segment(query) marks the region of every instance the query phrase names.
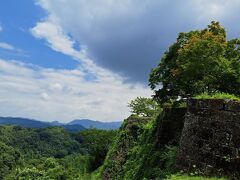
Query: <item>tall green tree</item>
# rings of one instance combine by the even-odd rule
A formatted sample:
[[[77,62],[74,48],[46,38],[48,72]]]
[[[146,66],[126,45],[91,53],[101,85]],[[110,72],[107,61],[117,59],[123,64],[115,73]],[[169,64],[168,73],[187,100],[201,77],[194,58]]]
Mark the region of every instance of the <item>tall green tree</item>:
[[[131,112],[139,116],[147,117],[151,117],[158,114],[160,110],[160,108],[157,102],[151,98],[141,97],[137,97],[137,98],[131,101],[128,106],[131,108]]]
[[[213,21],[206,29],[193,31],[186,33],[180,33],[176,41],[163,56],[158,66],[151,71],[149,79],[149,84],[152,89],[155,90],[155,98],[162,103],[170,100],[175,100],[181,97],[185,97],[189,95],[193,96],[205,92],[210,93],[223,92],[238,95],[240,95],[240,41],[237,39],[227,41],[225,29],[217,22]]]

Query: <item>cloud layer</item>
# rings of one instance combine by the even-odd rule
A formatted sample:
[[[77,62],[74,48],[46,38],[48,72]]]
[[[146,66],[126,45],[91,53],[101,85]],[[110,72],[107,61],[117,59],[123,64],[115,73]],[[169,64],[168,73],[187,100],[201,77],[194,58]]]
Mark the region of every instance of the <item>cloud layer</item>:
[[[37,0],[37,4],[48,12],[47,16],[30,28],[30,32],[35,38],[44,40],[51,49],[71,57],[79,62],[79,66],[74,70],[60,69],[50,69],[8,60],[0,59],[0,104],[1,117],[11,115],[46,120],[54,120],[67,121],[78,118],[89,118],[108,121],[121,120],[129,115],[129,111],[127,107],[128,102],[138,96],[151,96],[150,90],[145,86],[150,69],[158,63],[162,54],[175,39],[179,32],[203,28],[213,20],[220,21],[227,29],[230,38],[239,37],[240,0],[186,0],[182,1],[176,0],[90,0],[50,0]],[[0,42],[0,48],[6,50],[24,54],[23,51],[5,42]]]
[[[0,42],[0,48],[7,50],[15,50],[15,48],[11,45],[7,43],[3,42]]]
[[[2,104],[0,107],[1,116],[7,116],[11,115],[38,119],[43,120],[58,120],[65,122],[78,118],[89,118],[107,121],[121,120],[125,118],[129,115],[129,111],[126,105],[129,101],[137,96],[150,96],[151,92],[141,85],[124,84],[122,78],[111,73],[98,76],[94,81],[89,81],[87,78],[88,75],[80,69],[70,70],[61,70],[49,69],[21,63],[17,61],[8,61],[0,59],[0,103]]]
[[[5,105],[0,107],[1,116],[18,116],[50,121],[53,120],[58,120],[63,122],[67,122],[74,119],[83,118],[87,118],[105,121],[111,121],[122,120],[129,115],[129,110],[127,106],[128,102],[138,96],[145,96],[150,97],[151,93],[147,87],[137,83],[124,83],[125,78],[111,71],[98,66],[88,57],[87,50],[84,46],[77,47],[78,45],[74,39],[69,36],[63,31],[62,27],[55,23],[48,21],[43,22],[38,22],[35,27],[31,28],[30,32],[35,38],[45,40],[47,45],[53,50],[71,57],[79,62],[79,66],[75,69],[71,70],[63,69],[53,69],[40,67],[30,64],[25,64],[18,61],[12,61],[0,59],[0,103]],[[7,43],[0,43],[0,48],[14,51],[19,50]]]
[[[187,31],[198,28],[203,28],[212,20],[216,20],[221,21],[224,26],[226,26],[230,33],[230,36],[239,36],[239,31],[240,26],[237,22],[240,18],[238,10],[240,7],[240,0],[186,0],[182,1],[176,0],[151,0],[147,1],[141,0],[123,0],[119,1],[113,0],[94,0],[90,1],[84,0],[74,0],[70,1],[62,0],[39,0],[38,4],[50,14],[42,23],[47,23],[54,24],[62,29],[66,33],[70,33],[73,39],[78,42],[83,46],[87,47],[88,55],[96,64],[114,71],[135,81],[146,82],[150,69],[157,64],[163,52],[175,39],[178,33],[182,31]],[[51,33],[51,31],[41,31],[41,27],[38,23],[34,30],[38,30],[38,34],[42,34]]]

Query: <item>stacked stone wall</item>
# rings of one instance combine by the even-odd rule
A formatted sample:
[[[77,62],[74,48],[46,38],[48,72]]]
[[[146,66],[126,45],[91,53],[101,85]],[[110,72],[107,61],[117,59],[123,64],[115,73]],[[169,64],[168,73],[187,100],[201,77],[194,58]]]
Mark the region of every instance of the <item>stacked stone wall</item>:
[[[163,112],[160,115],[157,120],[158,120],[157,137],[156,145],[158,148],[163,147],[166,145],[171,145],[178,146],[179,144],[180,139],[182,131],[184,124],[185,115],[187,110],[186,108],[164,108]]]
[[[190,99],[188,102],[188,107],[182,132],[177,160],[176,164],[178,168],[190,171],[197,170],[201,173],[208,175],[221,175],[236,176],[240,174],[240,104],[239,102],[223,100],[213,100],[215,99],[204,100]]]

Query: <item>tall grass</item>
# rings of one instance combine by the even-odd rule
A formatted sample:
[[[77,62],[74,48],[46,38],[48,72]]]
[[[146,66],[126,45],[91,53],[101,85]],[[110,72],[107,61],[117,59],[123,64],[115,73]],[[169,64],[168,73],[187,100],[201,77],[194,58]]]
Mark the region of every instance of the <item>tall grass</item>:
[[[223,178],[217,178],[213,177],[211,178],[198,176],[194,176],[180,175],[173,175],[166,180],[226,180]]]
[[[240,98],[234,95],[226,93],[217,93],[213,94],[203,93],[199,95],[198,95],[195,97],[193,98],[198,99],[227,99],[236,101],[240,102]]]

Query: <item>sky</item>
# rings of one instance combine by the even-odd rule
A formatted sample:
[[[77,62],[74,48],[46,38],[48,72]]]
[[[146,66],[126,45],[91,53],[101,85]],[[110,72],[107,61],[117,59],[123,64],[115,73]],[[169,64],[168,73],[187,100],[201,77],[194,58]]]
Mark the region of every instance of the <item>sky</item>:
[[[48,121],[55,121],[66,122],[76,119],[88,118],[103,121],[117,121],[122,120],[130,114],[127,106],[129,101],[139,96],[150,97],[153,93],[147,85],[148,75],[151,69],[158,64],[164,52],[175,40],[179,32],[186,32],[192,30],[205,28],[212,20],[219,21],[227,29],[228,39],[240,37],[240,12],[240,0],[147,0],[23,0],[19,1],[13,0],[0,2],[0,116],[24,117]]]

